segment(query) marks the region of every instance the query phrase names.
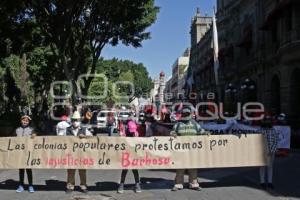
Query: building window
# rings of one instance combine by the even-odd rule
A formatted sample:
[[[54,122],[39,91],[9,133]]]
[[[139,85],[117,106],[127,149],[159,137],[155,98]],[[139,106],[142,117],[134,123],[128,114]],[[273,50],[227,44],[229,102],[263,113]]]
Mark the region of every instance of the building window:
[[[274,22],[274,25],[272,26],[271,33],[272,42],[277,42],[278,40],[278,35],[277,22]]]
[[[287,10],[286,19],[285,17],[286,21],[285,19],[286,29],[287,31],[291,31],[293,27],[292,28],[293,24],[293,10],[291,6],[289,6]]]

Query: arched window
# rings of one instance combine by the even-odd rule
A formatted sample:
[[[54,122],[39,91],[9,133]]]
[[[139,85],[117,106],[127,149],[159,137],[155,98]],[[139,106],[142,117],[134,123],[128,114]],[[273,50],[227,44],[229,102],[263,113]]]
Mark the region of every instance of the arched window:
[[[281,106],[280,108],[281,103],[280,98],[280,80],[276,74],[275,76],[273,76],[271,83],[271,110],[275,112],[276,114],[280,114],[281,110]]]
[[[291,117],[297,119],[299,119],[300,117],[300,83],[299,79],[300,75],[300,69],[298,68],[294,70],[293,71],[291,76],[290,95],[290,109]]]
[[[252,80],[248,78],[246,78],[243,82],[241,86],[242,103],[252,102],[256,102],[257,100],[257,90],[256,83]]]

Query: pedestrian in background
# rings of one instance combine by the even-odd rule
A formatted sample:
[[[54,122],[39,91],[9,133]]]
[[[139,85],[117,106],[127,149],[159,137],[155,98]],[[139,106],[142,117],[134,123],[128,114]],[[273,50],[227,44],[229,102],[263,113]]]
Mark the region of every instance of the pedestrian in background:
[[[30,125],[31,118],[27,115],[23,115],[21,118],[21,125],[20,127],[16,129],[15,133],[17,137],[31,137],[32,139],[35,138],[36,134],[35,135],[34,130]],[[19,169],[19,185],[16,191],[18,193],[20,193],[24,191],[24,183],[25,169]],[[30,193],[34,193],[33,183],[32,170],[30,169],[26,169],[27,176],[28,180],[28,190]]]
[[[113,112],[109,112],[107,116],[107,121],[106,119],[107,123],[106,125],[107,127],[108,135],[111,136],[112,136],[115,128],[116,122],[116,120]]]
[[[130,137],[139,137],[139,134],[137,130],[137,125],[135,121],[134,120],[133,116],[130,116],[127,123],[127,127],[125,131],[125,132],[121,133],[121,136]],[[132,171],[134,176],[135,182],[135,191],[136,193],[140,193],[141,192],[141,188],[139,174],[138,170],[134,169]],[[127,169],[123,169],[121,173],[121,178],[119,186],[117,192],[120,193],[124,193],[124,185],[127,173],[128,173],[128,171]]]
[[[184,108],[181,113],[181,120],[177,122],[174,126],[172,131],[171,132],[171,136],[177,137],[178,136],[191,136],[200,134],[204,134],[205,132],[200,126],[197,122],[192,119],[192,113],[190,108]],[[200,191],[201,189],[198,182],[198,170],[196,169],[177,169],[176,171],[175,184],[173,188],[172,187],[172,191],[175,191],[183,189],[185,171],[187,171],[189,175],[189,188],[195,190]]]
[[[262,120],[261,125],[261,131],[264,136],[265,140],[267,144],[267,162],[268,160],[267,166],[264,166],[260,168],[260,182],[262,187],[266,189],[268,188],[273,189],[274,189],[273,182],[273,165],[275,157],[275,155],[278,143],[278,134],[273,127],[272,122],[272,118],[269,116],[267,116]]]
[[[148,137],[152,137],[154,135],[153,130],[153,124],[155,123],[154,116],[153,118],[152,113],[146,113],[145,118],[145,136]]]

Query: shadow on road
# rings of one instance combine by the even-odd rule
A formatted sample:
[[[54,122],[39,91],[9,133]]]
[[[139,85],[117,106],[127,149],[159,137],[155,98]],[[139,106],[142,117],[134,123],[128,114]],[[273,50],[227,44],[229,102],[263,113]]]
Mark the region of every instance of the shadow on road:
[[[173,185],[173,180],[171,180],[160,178],[155,178],[141,177],[140,180],[143,190],[147,190],[164,189],[170,189]],[[97,182],[95,183],[96,187],[92,186],[89,187],[89,190],[92,191],[112,191],[117,190],[119,184],[115,182]],[[133,189],[135,185],[133,184],[126,184],[125,182],[125,189]]]
[[[289,197],[300,198],[300,183],[299,179],[300,175],[300,151],[292,152],[288,157],[276,157],[274,166],[273,177],[274,190],[266,190],[271,195],[277,197],[279,196],[284,197]],[[199,170],[199,177],[213,181],[201,182],[200,185],[204,188],[208,188],[231,187],[247,187],[262,190],[264,189],[260,186],[259,177],[259,167],[254,167],[250,168],[235,168],[219,169],[203,170]],[[222,177],[218,177],[218,173],[219,174],[225,175],[227,172],[227,176]]]
[[[259,178],[259,167],[253,167],[251,168],[238,168],[216,169],[199,169],[200,185],[204,189],[220,188],[241,187],[258,190],[264,190],[260,187]],[[276,190],[271,190],[265,191],[276,198],[278,196],[283,197],[289,197],[300,198],[300,183],[299,179],[300,175],[300,152],[291,152],[288,157],[280,158],[275,158],[273,182]],[[159,190],[164,189],[168,190],[171,189],[174,183],[175,174],[175,170],[150,170],[152,173],[156,171],[165,171],[174,173],[174,177],[157,177],[159,178],[141,176],[141,181],[143,190]],[[66,181],[53,180],[45,180],[45,184],[34,185],[37,191],[65,191]],[[94,184],[90,184],[88,188],[91,191],[116,191],[118,187],[118,182],[113,182],[104,181],[102,182],[95,182]],[[0,182],[0,190],[15,190],[19,183],[12,179],[7,179],[7,180]],[[134,189],[134,184],[126,184],[124,189]],[[76,190],[79,190],[77,186]]]
[[[66,182],[62,181],[54,180],[46,180],[45,183],[45,185],[38,185],[34,184],[34,186],[35,190],[40,191],[63,191],[65,190]],[[7,180],[0,183],[0,190],[16,190],[20,182],[10,179]],[[28,185],[25,184],[25,188],[27,188]]]

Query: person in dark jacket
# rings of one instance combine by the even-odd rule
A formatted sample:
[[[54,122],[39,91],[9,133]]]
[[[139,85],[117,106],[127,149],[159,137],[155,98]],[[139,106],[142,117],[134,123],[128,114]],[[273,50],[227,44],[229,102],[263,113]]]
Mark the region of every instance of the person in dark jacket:
[[[78,111],[75,111],[71,119],[71,126],[67,128],[66,133],[67,136],[77,136],[81,138],[85,138],[87,136],[92,136],[91,132],[89,132],[87,128],[79,126],[81,125],[80,123],[81,117]],[[76,169],[68,169],[67,172],[67,188],[66,193],[71,193],[74,191],[75,183],[75,175]],[[86,181],[86,170],[84,169],[79,169],[80,183],[80,188],[83,193],[88,193],[88,191]]]
[[[17,137],[29,137],[33,138],[37,135],[34,132],[34,130],[30,125],[31,118],[27,115],[23,115],[21,118],[21,125],[20,127],[16,129],[15,133]],[[24,191],[24,183],[25,169],[19,169],[19,185],[16,191],[18,193],[20,193]],[[32,179],[32,170],[30,169],[26,169],[26,170],[28,181],[29,187],[28,185],[28,190],[30,193],[34,193],[33,183]]]

